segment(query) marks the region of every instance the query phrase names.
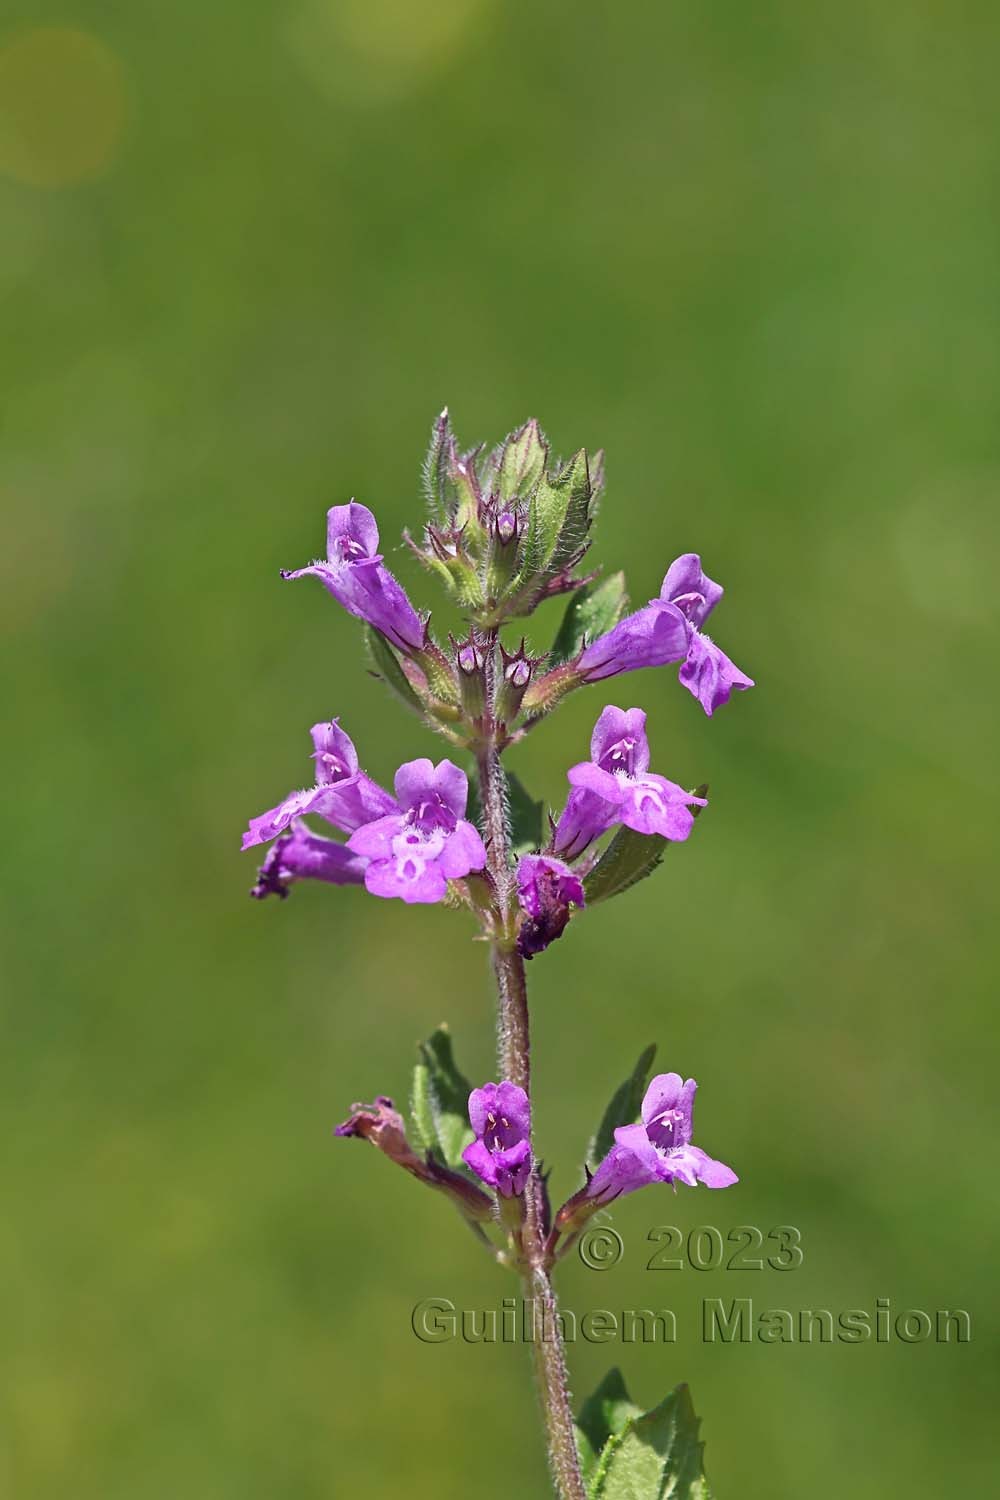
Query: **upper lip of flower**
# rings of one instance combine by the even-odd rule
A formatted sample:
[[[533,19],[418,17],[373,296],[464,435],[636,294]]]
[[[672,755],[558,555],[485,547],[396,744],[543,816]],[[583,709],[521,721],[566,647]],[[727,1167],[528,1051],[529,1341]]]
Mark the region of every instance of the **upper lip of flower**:
[[[669,602],[681,611],[689,621],[693,621],[700,616],[707,602],[703,594],[693,591],[673,597]]]

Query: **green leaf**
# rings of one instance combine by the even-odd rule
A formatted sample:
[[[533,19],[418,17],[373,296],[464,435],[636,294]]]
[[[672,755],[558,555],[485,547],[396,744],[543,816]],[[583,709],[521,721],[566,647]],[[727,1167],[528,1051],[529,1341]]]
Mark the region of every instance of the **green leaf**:
[[[543,475],[548,454],[548,447],[536,421],[532,419],[507,439],[499,466],[498,489],[501,500],[510,501],[517,497],[528,499]]]
[[[484,535],[478,521],[479,489],[475,466],[476,453],[459,454],[447,407],[435,421],[428,452],[425,459],[422,474],[424,492],[433,518],[444,527],[466,527],[465,545],[470,546],[481,541]],[[433,569],[433,559],[424,559],[425,565]]]
[[[614,627],[624,614],[628,602],[624,573],[618,572],[583,587],[570,598],[550,654],[549,667],[574,658],[588,644]]]
[[[703,1469],[703,1446],[698,1437],[699,1421],[695,1414],[687,1386],[681,1384],[659,1405],[645,1414],[628,1416],[622,1429],[608,1438],[592,1476],[588,1492],[590,1500],[712,1500]]]
[[[652,873],[662,860],[668,841],[658,835],[643,835],[623,826],[619,829],[594,868],[585,879],[584,886],[588,906],[621,893]]]
[[[591,520],[595,517],[599,508],[605,485],[605,451],[601,449],[591,456],[589,466],[592,491],[591,506]]]
[[[464,544],[467,550],[476,550],[486,537],[479,519],[480,492],[475,464],[476,452],[460,454],[452,435],[447,446],[444,488],[447,510],[451,525],[458,530],[464,529]]]
[[[370,625],[365,625],[365,639],[375,675],[383,681],[392,694],[408,708],[423,717],[423,705],[405,675],[397,655],[384,637]]]
[[[554,549],[569,505],[569,495],[565,487],[561,489],[549,476],[543,475],[539,481],[529,507],[528,520],[522,543],[522,563],[517,581],[518,585],[527,585],[544,571]]]
[[[579,529],[582,509],[584,536],[591,492],[586,451],[581,449],[558,474],[542,474],[530,503],[527,528],[523,540],[522,566],[518,578],[518,585],[527,586],[541,574],[548,572],[558,545],[560,556],[564,548],[563,537],[567,529],[575,535]]]
[[[551,557],[550,570],[556,572],[570,565],[585,547],[588,539],[591,519],[591,505],[593,494],[586,451],[581,449],[568,464],[559,476],[558,487],[568,493],[568,500]]]
[[[468,1102],[471,1086],[453,1061],[451,1034],[443,1024],[419,1048],[420,1060],[415,1071],[413,1089],[414,1113],[421,1112],[418,1124],[422,1134],[433,1134],[428,1149],[435,1150],[449,1167],[461,1166],[462,1151],[474,1138],[468,1119]],[[420,1075],[422,1066],[427,1071],[426,1081]],[[425,1101],[429,1105],[430,1127],[428,1117]]]
[[[606,1109],[599,1126],[588,1147],[586,1160],[592,1171],[607,1154],[614,1143],[614,1130],[620,1126],[633,1123],[638,1118],[649,1075],[656,1052],[656,1044],[650,1044],[640,1055],[630,1076],[618,1087]]]
[[[623,826],[618,831],[584,882],[587,904],[591,905],[623,892],[652,873],[662,860],[669,841],[657,835],[642,835]],[[702,784],[694,790],[693,796],[706,797],[709,784]],[[697,819],[703,809],[697,806],[691,808],[692,816]]]
[[[430,1068],[422,1061],[416,1064],[412,1082],[410,1102],[410,1115],[420,1147],[426,1153],[438,1153],[439,1147],[430,1082]]]
[[[629,1419],[643,1415],[640,1407],[634,1403],[628,1395],[620,1369],[613,1367],[583,1404],[576,1425],[576,1439],[583,1480],[587,1484],[595,1471],[602,1451],[611,1437],[620,1433]]]

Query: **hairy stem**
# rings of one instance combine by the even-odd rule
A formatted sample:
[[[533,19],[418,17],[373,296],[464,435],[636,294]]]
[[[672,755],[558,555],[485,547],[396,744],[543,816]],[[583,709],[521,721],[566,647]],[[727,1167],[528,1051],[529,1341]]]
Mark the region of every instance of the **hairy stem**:
[[[497,984],[499,1005],[498,1022],[498,1064],[502,1077],[518,1085],[530,1096],[530,1035],[524,962],[519,953],[500,940],[495,940],[493,947],[493,963]]]
[[[561,1500],[585,1500],[586,1493],[581,1476],[567,1382],[567,1372],[557,1300],[547,1271],[537,1266],[525,1278],[525,1290],[534,1302],[532,1349],[544,1415],[550,1463]]]
[[[493,964],[498,990],[499,1076],[520,1086],[530,1096],[530,1033],[525,966],[512,934],[516,900],[506,808],[506,783],[491,719],[488,734],[477,752],[480,797],[489,870],[496,892],[493,946]],[[558,1305],[549,1274],[540,1180],[533,1174],[526,1187],[522,1272],[526,1295],[534,1308],[532,1349],[545,1426],[550,1464],[560,1500],[586,1500],[576,1447]],[[487,680],[491,703],[495,667],[496,635],[494,631],[482,642],[487,650]]]
[[[502,1077],[516,1084],[530,1094],[530,1041],[524,961],[514,945],[511,926],[515,910],[515,883],[510,861],[506,782],[492,719],[488,719],[488,735],[477,751],[477,763],[488,867],[496,891],[495,934],[493,941],[493,963],[499,998],[498,1023],[499,1065]],[[481,643],[485,654],[488,703],[493,701],[497,640],[495,631],[484,635]]]

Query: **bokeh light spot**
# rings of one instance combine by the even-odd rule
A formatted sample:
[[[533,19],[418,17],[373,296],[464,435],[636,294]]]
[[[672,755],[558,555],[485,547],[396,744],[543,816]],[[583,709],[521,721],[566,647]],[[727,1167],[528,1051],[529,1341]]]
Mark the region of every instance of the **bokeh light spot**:
[[[434,77],[468,46],[491,7],[492,0],[435,0],[423,5],[414,5],[411,0],[306,0],[288,30],[289,43],[300,63],[324,92],[352,103],[381,103],[409,93],[426,79]]]
[[[106,170],[115,157],[124,129],[127,107],[124,71],[118,56],[95,36],[71,28],[37,28],[0,42],[0,173],[34,186],[59,187],[91,179]]]

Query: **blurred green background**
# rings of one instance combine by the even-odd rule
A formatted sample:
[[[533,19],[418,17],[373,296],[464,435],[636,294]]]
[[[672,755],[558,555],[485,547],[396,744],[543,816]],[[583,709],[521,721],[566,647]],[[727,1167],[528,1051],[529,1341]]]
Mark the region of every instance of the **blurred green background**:
[[[469,445],[536,413],[559,451],[605,445],[610,479],[595,552],[644,602],[677,552],[695,548],[728,590],[712,633],[760,685],[708,721],[666,668],[580,694],[512,756],[512,768],[554,806],[604,701],[647,708],[657,769],[713,788],[712,811],[652,881],[587,916],[532,970],[539,1141],[566,1192],[598,1110],[643,1043],[701,1082],[697,1139],[742,1174],[732,1193],[637,1194],[614,1213],[626,1258],[603,1275],[568,1264],[561,1292],[574,1309],[674,1306],[682,1333],[674,1348],[576,1345],[569,1353],[579,1394],[616,1361],[646,1404],[687,1378],[703,1418],[710,1478],[729,1499],[985,1493],[996,1395],[989,1362],[995,1216],[994,820],[1000,341],[1000,129],[995,104],[1000,18],[995,4],[921,0],[570,5],[563,0],[176,0],[168,7],[9,0],[0,31],[0,477],[6,690],[3,964],[0,1491],[16,1500],[250,1500],[548,1493],[523,1347],[419,1344],[408,1326],[412,1304],[430,1295],[480,1309],[513,1292],[442,1204],[360,1145],[330,1139],[352,1099],[405,1094],[415,1041],[445,1018],[472,1079],[494,1074],[486,958],[464,918],[316,886],[260,906],[246,899],[256,861],[237,852],[246,820],[309,778],[308,725],[340,713],[374,775],[444,746],[394,708],[366,672],[354,626],[315,583],[283,588],[276,575],[322,550],[325,507],[355,495],[376,508],[392,563],[421,605],[433,596],[395,542],[422,515],[417,474],[433,416],[446,401]],[[966,1345],[705,1346],[697,1335],[700,1298],[740,1294],[763,1306],[967,1307],[975,1337]],[[792,1275],[645,1271],[651,1225],[799,1225],[806,1263]]]

